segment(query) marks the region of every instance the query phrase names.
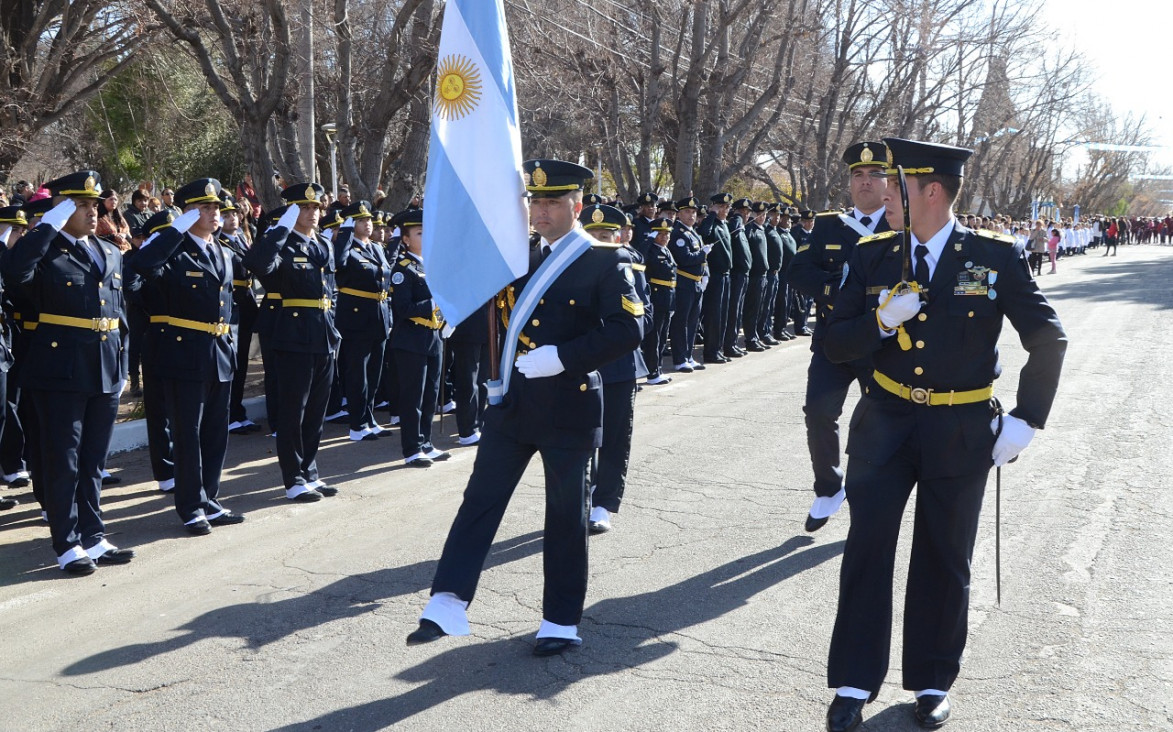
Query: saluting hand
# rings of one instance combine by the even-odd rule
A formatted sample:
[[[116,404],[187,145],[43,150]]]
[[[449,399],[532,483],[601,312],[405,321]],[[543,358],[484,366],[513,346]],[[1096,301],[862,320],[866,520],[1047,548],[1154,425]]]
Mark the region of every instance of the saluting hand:
[[[77,209],[75,202],[71,198],[67,198],[42,216],[41,223],[46,223],[53,227],[55,231],[59,232]]]
[[[172,222],[172,228],[181,233],[186,233],[190,228],[201,216],[201,212],[197,207],[182,214]]]
[[[296,204],[290,204],[278,221],[276,226],[292,230],[300,215],[300,206]]]

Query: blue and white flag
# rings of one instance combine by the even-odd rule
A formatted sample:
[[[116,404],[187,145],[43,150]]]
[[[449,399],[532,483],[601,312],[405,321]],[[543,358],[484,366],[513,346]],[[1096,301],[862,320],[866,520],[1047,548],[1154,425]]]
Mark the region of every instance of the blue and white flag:
[[[1075,204],[1073,211],[1073,224],[1078,225],[1080,222],[1080,204]]]
[[[1036,200],[1032,200],[1031,209],[1031,222],[1035,221],[1039,219],[1039,203],[1038,199],[1034,199]]]
[[[525,193],[515,82],[502,0],[447,0],[440,42],[423,215],[423,257],[430,290],[446,321],[452,326],[460,323],[509,283],[528,272],[528,211],[523,198]]]

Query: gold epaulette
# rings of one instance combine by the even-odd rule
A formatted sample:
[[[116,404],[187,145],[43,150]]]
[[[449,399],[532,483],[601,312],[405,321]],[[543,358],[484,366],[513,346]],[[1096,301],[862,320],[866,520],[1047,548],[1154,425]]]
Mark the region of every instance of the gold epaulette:
[[[597,240],[592,242],[592,247],[596,248],[600,248],[619,249],[625,246],[623,243],[608,243]]]
[[[399,260],[398,265],[402,267],[408,267],[412,263],[412,259],[407,258]]]
[[[1016,242],[1015,238],[1010,235],[1000,233],[985,229],[978,229],[974,233],[980,237],[981,237],[993,240],[1000,243],[1012,245]]]
[[[828,210],[816,214],[816,217],[833,216],[838,216],[843,212],[840,210]]]
[[[899,232],[892,230],[874,234],[859,239],[856,245],[861,245],[891,238],[896,236]]]

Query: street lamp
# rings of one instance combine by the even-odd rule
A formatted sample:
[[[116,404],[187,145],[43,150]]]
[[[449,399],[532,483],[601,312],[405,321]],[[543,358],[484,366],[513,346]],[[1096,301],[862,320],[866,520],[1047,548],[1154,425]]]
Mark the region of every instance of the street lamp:
[[[332,193],[333,200],[337,200],[338,194],[338,189],[336,151],[336,137],[337,127],[335,123],[328,123],[321,126],[321,129],[326,136],[331,152]]]

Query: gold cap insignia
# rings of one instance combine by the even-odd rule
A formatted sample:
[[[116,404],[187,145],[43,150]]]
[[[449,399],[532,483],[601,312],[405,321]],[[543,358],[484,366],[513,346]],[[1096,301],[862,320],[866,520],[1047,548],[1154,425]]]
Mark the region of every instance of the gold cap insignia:
[[[542,187],[546,186],[548,179],[547,175],[544,170],[539,167],[534,170],[533,175],[533,181],[536,186]]]
[[[604,223],[605,219],[605,215],[600,208],[596,204],[595,210],[592,215],[592,222],[596,224]]]
[[[367,214],[369,213],[365,205],[364,204],[360,204],[359,213],[362,214]]]
[[[87,191],[94,191],[96,188],[96,179],[92,176],[88,176],[84,184],[84,189]]]
[[[894,168],[894,158],[890,147],[887,151],[886,161],[888,168]]]
[[[732,198],[731,194],[726,194],[724,197],[724,203],[728,204],[732,203]]]
[[[860,154],[860,161],[863,163],[868,163],[873,161],[874,157],[872,152],[869,147],[866,142]]]
[[[305,193],[306,200],[312,201],[316,200],[316,194],[312,186],[307,186]]]
[[[17,221],[22,224],[27,222],[26,216],[24,211],[17,211],[16,216]]]
[[[168,224],[171,224],[174,220],[175,219],[174,214],[169,212],[167,215],[166,219]]]
[[[211,183],[207,183],[204,190],[205,195],[211,196],[215,196],[216,194],[215,186]]]

